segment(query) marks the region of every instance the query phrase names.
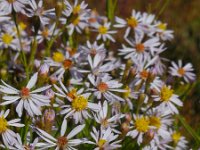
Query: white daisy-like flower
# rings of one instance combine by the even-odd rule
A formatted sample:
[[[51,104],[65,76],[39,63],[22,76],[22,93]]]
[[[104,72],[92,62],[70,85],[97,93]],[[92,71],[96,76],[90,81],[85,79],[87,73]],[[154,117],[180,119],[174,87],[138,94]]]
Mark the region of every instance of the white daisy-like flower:
[[[59,79],[63,78],[64,73],[69,70],[70,74],[73,78],[81,78],[82,74],[83,73],[88,72],[88,71],[80,69],[76,67],[76,60],[79,54],[72,55],[74,56],[72,57],[68,51],[65,51],[64,55],[62,52],[56,51],[58,52],[54,52],[52,58],[45,58],[47,59],[43,61],[48,64],[48,65],[53,67],[58,68],[51,76],[54,76],[58,78]]]
[[[61,81],[59,81],[60,85],[62,88],[62,89],[60,88],[56,85],[54,85],[55,89],[59,92],[58,93],[54,93],[58,96],[63,98],[67,98],[68,102],[68,103],[61,106],[62,109],[61,114],[65,114],[64,121],[63,119],[62,127],[66,126],[67,122],[66,118],[70,117],[72,116],[75,121],[75,125],[76,124],[79,122],[83,122],[84,119],[86,119],[91,116],[88,111],[89,110],[96,112],[100,110],[100,106],[97,104],[90,102],[89,102],[88,98],[89,100],[90,93],[83,93],[83,89],[81,89],[77,91],[75,90],[77,89],[73,88],[70,90],[69,90],[65,87]]]
[[[103,43],[100,45],[97,44],[97,41],[93,42],[95,43],[89,43],[91,42],[87,41],[87,46],[81,46],[80,50],[81,48],[81,53],[83,53],[83,55],[88,56],[88,55],[95,56],[97,54],[101,55],[99,56],[104,56],[106,54],[106,50]]]
[[[4,93],[5,95],[1,98],[5,101],[0,104],[1,105],[7,105],[13,103],[18,102],[17,106],[16,107],[16,111],[21,118],[23,111],[23,107],[26,111],[31,117],[35,115],[41,115],[41,107],[44,106],[49,106],[50,101],[48,97],[41,94],[38,94],[50,88],[52,86],[46,86],[36,89],[32,91],[31,90],[35,85],[37,81],[38,75],[38,73],[35,73],[31,78],[27,85],[20,90],[17,89],[7,84],[3,81],[2,80],[3,85],[0,85],[0,92]]]
[[[97,40],[98,40],[102,39],[104,42],[108,40],[113,41],[111,42],[115,42],[115,40],[111,35],[116,33],[118,31],[114,31],[110,30],[111,23],[110,22],[106,22],[102,25],[98,23],[97,23],[92,26],[96,29],[93,31],[98,32]]]
[[[172,112],[170,113],[174,113],[178,114],[178,109],[174,106],[178,105],[176,106],[183,106],[183,102],[180,100],[178,95],[174,94],[174,90],[169,86],[168,86],[163,83],[161,88],[159,90],[157,94],[156,95],[152,95],[152,96],[155,102],[156,101],[162,103],[158,106],[161,107],[163,109],[168,109]]]
[[[35,150],[36,145],[39,141],[39,139],[37,138],[32,142],[34,143],[30,143],[30,139],[29,138],[26,144],[24,144],[23,145],[22,140],[19,134],[17,134],[15,143],[14,144],[11,148],[10,146],[9,149],[13,150],[17,150],[15,149],[20,150]]]
[[[121,63],[120,62],[115,60],[111,61],[107,61],[106,63],[106,60],[105,55],[96,54],[93,58],[93,60],[91,55],[88,55],[88,61],[91,69],[91,73],[94,75],[98,75],[103,73],[107,73],[111,71],[120,66]]]
[[[126,90],[122,89],[119,88],[122,87],[123,84],[122,84],[115,80],[112,80],[112,77],[107,74],[103,74],[105,75],[95,77],[95,76],[90,74],[89,73],[88,78],[91,83],[93,87],[88,89],[91,91],[95,92],[93,94],[98,98],[96,99],[101,99],[103,96],[106,100],[111,101],[116,101],[116,100],[120,101],[124,101],[124,99],[119,96],[113,93],[118,92],[126,92]]]
[[[105,130],[95,130],[97,129],[93,127],[93,131],[91,132],[90,133],[95,142],[89,142],[89,144],[93,144],[97,146],[95,149],[96,150],[101,150],[103,149],[108,150],[117,149],[121,147],[121,143],[120,145],[121,140],[117,140],[117,139],[119,135],[116,134],[116,135],[111,132],[113,131],[109,128],[108,128]]]
[[[141,14],[141,20],[142,28],[144,29],[142,29],[144,33],[148,34],[152,32],[153,31],[154,31],[153,23],[155,19],[155,15],[153,14],[149,14],[145,12]]]
[[[172,76],[176,76],[182,78],[188,83],[191,81],[194,81],[196,77],[196,75],[192,72],[194,71],[193,67],[191,63],[188,63],[184,66],[183,67],[182,60],[179,60],[177,65],[175,62],[172,62],[172,67],[170,67],[170,71],[169,72]]]
[[[0,3],[0,10],[5,12],[9,14],[11,14],[14,8],[15,13],[16,12],[18,12],[25,13],[24,9],[25,9],[27,3],[28,5],[28,0],[1,0]]]
[[[130,128],[134,129],[132,130],[127,133],[127,136],[131,136],[132,138],[136,138],[137,136],[137,143],[140,145],[143,141],[143,137],[145,133],[146,133],[152,128],[150,124],[150,121],[148,116],[138,115],[133,114],[133,126]]]
[[[73,137],[82,131],[85,126],[84,124],[82,125],[80,125],[74,128],[66,135],[66,133],[65,135],[66,129],[64,130],[61,129],[60,133],[60,137],[56,138],[51,135],[48,133],[38,128],[36,128],[36,133],[46,142],[44,143],[37,143],[36,146],[38,148],[41,150],[43,150],[51,148],[55,148],[55,150],[75,150],[75,147],[83,143],[84,140],[86,143],[86,139],[72,139]]]
[[[51,37],[58,34],[58,29],[55,29],[55,32],[54,29],[56,24],[54,22],[54,24],[50,26],[46,26],[42,27],[42,29],[38,31],[38,34],[36,38],[37,38],[38,42],[39,43],[43,42],[45,39],[49,41]]]
[[[127,40],[128,44],[132,47],[127,47],[124,45],[122,45],[123,47],[124,48],[119,50],[119,55],[124,55],[125,57],[123,58],[127,59],[131,58],[134,61],[148,60],[152,54],[152,56],[154,56],[156,51],[157,51],[157,47],[161,44],[160,43],[158,38],[151,38],[145,41],[143,41],[144,37],[144,34],[142,33],[139,34],[135,33],[135,39],[133,40]]]
[[[168,110],[161,109],[158,107],[159,108],[154,108],[147,112],[149,118],[150,124],[150,126],[156,127],[150,130],[150,133],[151,131],[150,135],[152,134],[153,139],[154,139],[156,144],[159,145],[159,143],[162,137],[162,139],[168,139],[170,138],[170,134],[168,130],[168,127],[173,124],[172,123],[173,119],[171,117],[171,112]]]
[[[78,33],[82,33],[82,30],[86,28],[85,27],[89,26],[88,25],[87,20],[88,20],[88,16],[87,13],[81,13],[83,14],[79,14],[72,22],[73,23],[70,23],[67,27],[69,30],[69,35],[72,35],[74,31],[74,30],[78,32]]]
[[[122,28],[126,27],[125,35],[124,36],[125,40],[127,38],[131,31],[131,29],[132,29],[137,32],[142,32],[142,28],[140,27],[142,27],[140,21],[141,23],[141,13],[139,12],[134,11],[136,10],[132,10],[132,13],[130,17],[125,20],[121,18],[117,17],[116,16],[115,20],[117,24],[114,25],[114,27],[118,28]]]
[[[177,131],[171,131],[173,130],[170,131],[171,135],[171,141],[174,143],[175,147],[174,145],[174,150],[184,150],[188,149],[188,145],[187,147],[188,142],[185,137],[181,135],[181,133]]]
[[[70,4],[69,1],[65,0],[64,1],[65,6],[66,4],[66,9],[64,10],[64,14],[68,15],[69,17],[73,12],[73,15],[84,13],[89,10],[85,9],[87,8],[88,4],[85,3],[85,1],[82,1],[79,5],[78,0],[75,0],[74,3],[75,4]]]
[[[28,1],[31,8],[27,8],[27,13],[25,14],[29,17],[31,17],[35,16],[39,17],[41,24],[44,25],[49,24],[50,18],[51,18],[55,16],[55,9],[44,10],[43,4],[43,0],[39,0],[38,5],[35,0],[30,0]]]
[[[16,138],[17,137],[16,133],[9,129],[9,127],[24,127],[24,124],[19,123],[20,121],[20,119],[15,119],[8,121],[6,119],[9,114],[10,110],[9,109],[4,112],[3,109],[0,113],[0,134],[2,138],[3,142],[6,147],[9,147],[10,144],[12,146],[16,141],[15,137]]]
[[[0,44],[1,46],[0,47],[3,48],[8,48],[9,47],[15,50],[16,48],[17,50],[17,46],[19,42],[17,38],[16,37],[16,33],[15,32],[11,32],[7,31],[9,32],[2,32],[0,35]]]
[[[172,30],[168,30],[167,28],[167,24],[165,23],[163,23],[159,21],[157,22],[156,22],[154,26],[155,26],[155,32],[156,36],[163,40],[163,41],[172,40],[173,38],[173,31]]]
[[[104,101],[103,106],[101,109],[96,115],[94,113],[94,118],[98,124],[99,123],[101,126],[102,130],[106,130],[107,128],[111,128],[111,130],[115,133],[121,134],[120,133],[120,132],[114,128],[118,126],[117,123],[121,121],[119,120],[125,116],[121,114],[118,114],[114,115],[109,118],[108,111],[108,105],[107,101]]]

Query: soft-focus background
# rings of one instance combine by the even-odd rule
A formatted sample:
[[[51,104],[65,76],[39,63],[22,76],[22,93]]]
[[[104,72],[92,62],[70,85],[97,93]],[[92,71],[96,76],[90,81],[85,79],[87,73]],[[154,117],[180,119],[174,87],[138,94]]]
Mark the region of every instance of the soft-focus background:
[[[147,12],[155,14],[159,20],[168,23],[168,28],[174,30],[174,39],[166,46],[170,49],[164,53],[165,57],[177,62],[178,59],[182,59],[184,63],[191,62],[195,68],[195,72],[197,76],[197,81],[191,85],[192,88],[188,91],[189,95],[185,99],[184,103],[184,107],[182,108],[181,113],[186,119],[189,124],[195,131],[200,136],[200,75],[200,15],[200,0],[118,0],[118,3],[115,15],[125,18],[129,16],[132,10],[135,9],[136,11]],[[100,15],[106,15],[106,0],[85,0],[89,5],[89,9],[96,9]],[[183,129],[183,133],[184,131],[188,139],[189,137],[191,147],[193,143],[193,139],[189,133]],[[55,0],[52,0],[47,2],[50,3]]]

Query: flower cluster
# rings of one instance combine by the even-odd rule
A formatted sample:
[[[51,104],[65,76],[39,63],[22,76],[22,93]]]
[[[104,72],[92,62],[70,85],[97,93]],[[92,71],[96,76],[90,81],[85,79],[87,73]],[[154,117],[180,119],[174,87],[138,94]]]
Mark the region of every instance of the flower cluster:
[[[141,147],[146,150],[159,149],[188,149],[186,138],[181,135],[181,130],[175,126],[179,112],[179,108],[183,106],[183,102],[179,95],[183,94],[176,89],[185,84],[189,84],[195,80],[193,65],[189,63],[184,66],[181,59],[177,64],[173,62],[168,66],[170,61],[161,55],[167,50],[166,42],[173,40],[173,31],[167,28],[167,24],[157,20],[154,14],[143,13],[135,10],[125,19],[116,16],[112,18],[100,15],[94,10],[89,9],[87,4],[83,1],[73,0],[66,0],[56,1],[54,5],[47,5],[49,1],[37,0],[0,0],[0,53],[1,61],[0,110],[0,145],[1,149],[38,150],[46,149],[69,150],[78,148],[83,149],[109,150],[114,149],[128,149],[130,137],[133,148]],[[117,37],[119,30],[123,35],[121,42]],[[116,41],[119,43],[117,49],[112,46]]]

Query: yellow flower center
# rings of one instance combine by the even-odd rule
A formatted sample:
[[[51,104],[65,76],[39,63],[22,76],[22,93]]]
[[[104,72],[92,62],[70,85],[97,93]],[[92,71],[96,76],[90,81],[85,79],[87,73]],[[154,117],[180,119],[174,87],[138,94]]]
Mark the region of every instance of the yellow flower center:
[[[179,139],[180,141],[181,135],[179,132],[174,132],[172,135],[172,138],[175,143],[178,143]]]
[[[26,29],[27,25],[22,22],[21,23],[20,21],[19,26],[22,31]]]
[[[129,17],[131,18],[127,18],[127,23],[130,27],[134,28],[137,27],[138,23],[138,21],[133,17]]]
[[[20,94],[22,99],[26,99],[29,98],[30,94],[30,90],[28,88],[24,87],[21,89],[21,90]]]
[[[169,100],[173,94],[174,91],[168,87],[166,86],[165,86],[161,89],[161,93],[160,96],[162,101],[169,101]]]
[[[160,23],[157,27],[157,28],[165,31],[167,27],[167,25],[163,23]]]
[[[55,62],[63,62],[65,60],[65,56],[60,52],[55,52],[54,54],[53,52],[53,57],[52,57]]]
[[[153,116],[149,118],[150,122],[150,125],[155,126],[158,130],[161,126],[161,121],[159,117]]]
[[[131,94],[131,90],[127,85],[125,89],[127,91],[123,93],[124,97],[124,98],[128,98]]]
[[[75,25],[73,26],[77,26],[79,24],[80,20],[80,18],[78,16],[75,20],[74,19],[72,23]]]
[[[98,30],[100,34],[106,34],[108,30],[105,26],[100,26],[98,29]]]
[[[135,125],[136,129],[140,132],[147,132],[149,130],[149,126],[150,122],[149,119],[145,117],[140,117],[142,118],[137,118],[135,121]]]
[[[65,137],[59,137],[57,140],[57,144],[60,149],[65,149],[68,142],[67,138]]]
[[[77,96],[74,100],[73,98],[72,104],[72,108],[76,110],[76,111],[80,111],[84,110],[87,106],[88,104],[88,100],[83,96]]]
[[[185,73],[185,72],[184,68],[180,68],[179,67],[178,72],[182,77]]]
[[[11,4],[15,2],[15,0],[7,0],[9,4],[10,3]]]
[[[137,52],[140,53],[144,52],[145,48],[144,44],[140,43],[138,43],[138,45],[137,43],[135,47]]]
[[[0,117],[0,134],[4,133],[7,129],[8,124],[5,118],[4,117]]]
[[[73,14],[78,14],[80,12],[81,8],[81,7],[82,6],[78,5],[77,6],[73,8]]]
[[[48,28],[44,28],[42,32],[42,36],[45,38],[47,38],[49,34],[49,32]]]
[[[98,144],[99,148],[103,148],[104,145],[107,141],[104,139],[100,139],[98,142]]]
[[[97,88],[101,93],[102,91],[102,93],[107,91],[109,87],[108,86],[105,82],[100,82],[97,87]]]
[[[4,35],[3,33],[2,39],[3,43],[7,44],[7,45],[11,44],[12,40],[13,42],[13,37],[9,34],[5,33]]]

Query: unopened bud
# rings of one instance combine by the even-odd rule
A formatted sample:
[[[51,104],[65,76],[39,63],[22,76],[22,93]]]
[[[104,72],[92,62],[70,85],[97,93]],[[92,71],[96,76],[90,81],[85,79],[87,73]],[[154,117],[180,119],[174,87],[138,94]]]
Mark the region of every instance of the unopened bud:
[[[47,109],[49,110],[45,110],[44,115],[44,122],[48,124],[49,123],[53,123],[55,119],[55,111],[52,109]]]
[[[48,75],[49,69],[49,65],[45,63],[42,65],[41,66],[39,70],[39,74],[44,77],[46,77]]]
[[[62,14],[62,12],[64,4],[63,3],[58,1],[59,2],[56,2],[55,10],[56,14],[56,17],[59,18]]]
[[[147,131],[144,136],[144,139],[143,142],[144,140],[143,144],[145,145],[149,144],[154,137],[155,133],[154,130],[150,129],[149,131],[148,129],[148,133]]]

